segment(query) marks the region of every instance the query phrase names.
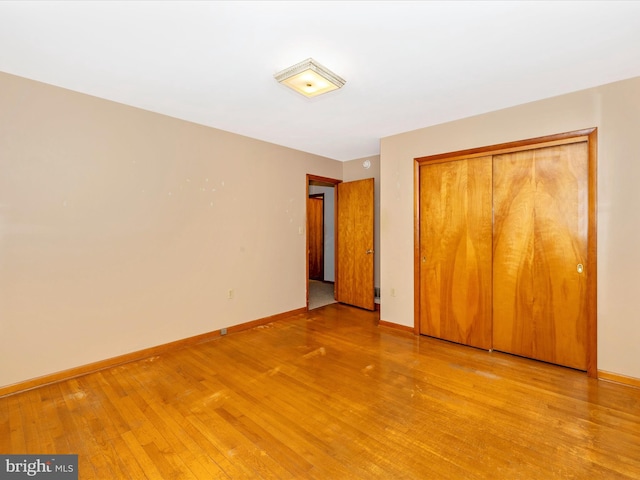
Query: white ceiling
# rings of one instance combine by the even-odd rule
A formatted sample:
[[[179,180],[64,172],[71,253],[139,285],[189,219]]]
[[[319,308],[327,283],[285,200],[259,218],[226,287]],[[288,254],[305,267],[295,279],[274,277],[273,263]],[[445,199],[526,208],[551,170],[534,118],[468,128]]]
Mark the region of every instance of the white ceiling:
[[[307,1],[287,2],[167,1],[115,2],[0,1],[0,71],[2,71],[343,161],[379,154],[379,139],[386,136],[640,75],[640,1],[467,2]],[[273,74],[310,56],[348,81],[341,90],[312,99],[306,98],[275,82]]]

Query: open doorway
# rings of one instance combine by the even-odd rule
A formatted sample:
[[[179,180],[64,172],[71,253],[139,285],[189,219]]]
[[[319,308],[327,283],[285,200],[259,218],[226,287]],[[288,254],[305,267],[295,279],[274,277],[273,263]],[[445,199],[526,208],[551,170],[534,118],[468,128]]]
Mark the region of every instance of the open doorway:
[[[335,254],[335,215],[336,185],[341,182],[340,180],[310,175],[307,175],[307,254],[308,258],[307,267],[307,306],[309,310],[336,302],[335,295],[335,271],[336,267]]]

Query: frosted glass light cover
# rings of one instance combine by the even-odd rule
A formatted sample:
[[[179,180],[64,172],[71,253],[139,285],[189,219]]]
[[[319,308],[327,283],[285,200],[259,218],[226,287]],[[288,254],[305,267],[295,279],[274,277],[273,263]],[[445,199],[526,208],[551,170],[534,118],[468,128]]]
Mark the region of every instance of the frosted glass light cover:
[[[276,80],[303,95],[307,97],[313,97],[342,87],[347,82],[312,59],[308,59],[278,73],[274,76]]]

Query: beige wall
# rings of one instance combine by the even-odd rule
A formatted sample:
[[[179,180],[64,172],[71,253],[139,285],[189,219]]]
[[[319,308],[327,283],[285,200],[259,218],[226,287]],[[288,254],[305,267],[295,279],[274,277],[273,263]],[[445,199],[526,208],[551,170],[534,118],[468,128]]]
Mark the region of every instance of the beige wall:
[[[414,291],[413,272],[413,225],[414,201],[413,174],[414,158],[429,155],[594,127],[598,127],[599,148],[598,181],[598,369],[640,378],[640,318],[637,305],[640,294],[640,213],[640,134],[640,77],[612,84],[385,138],[381,142],[381,268],[382,288],[381,319],[403,325],[413,326]],[[393,288],[396,296],[390,296]]]
[[[380,156],[377,155],[343,162],[343,181],[355,181],[370,178],[374,178],[374,285],[380,288],[380,192]],[[370,166],[367,170],[362,166],[365,160],[370,161]]]
[[[10,384],[229,326],[304,307],[306,301],[305,202],[307,173],[341,179],[342,163],[16,77],[0,73],[0,386]],[[233,299],[227,299],[230,288],[234,291]]]

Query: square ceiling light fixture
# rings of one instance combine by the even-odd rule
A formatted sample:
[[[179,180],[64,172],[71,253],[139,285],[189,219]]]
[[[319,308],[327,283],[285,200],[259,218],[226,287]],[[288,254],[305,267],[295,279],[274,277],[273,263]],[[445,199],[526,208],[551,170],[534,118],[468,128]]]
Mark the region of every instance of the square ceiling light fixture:
[[[345,80],[321,65],[313,59],[309,58],[278,73],[274,76],[277,81],[291,88],[297,92],[307,97],[313,97],[341,88],[346,82]]]

